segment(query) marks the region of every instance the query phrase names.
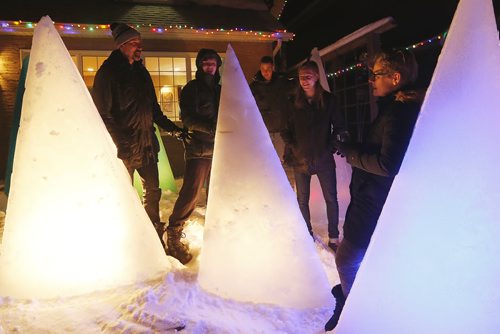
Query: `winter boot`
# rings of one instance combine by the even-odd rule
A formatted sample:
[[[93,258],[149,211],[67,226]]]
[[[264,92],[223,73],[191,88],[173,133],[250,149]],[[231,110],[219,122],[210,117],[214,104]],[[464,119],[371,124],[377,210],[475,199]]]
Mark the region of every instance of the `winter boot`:
[[[164,250],[166,246],[164,241],[163,239],[163,235],[165,231],[165,223],[161,222],[154,222],[153,224],[156,231],[159,237]]]
[[[189,253],[189,249],[186,245],[181,242],[181,237],[185,237],[182,231],[183,226],[173,227],[168,226],[167,229],[167,254],[179,260],[182,264],[186,264],[192,259],[192,255]]]
[[[335,254],[337,251],[339,243],[339,239],[337,238],[329,238],[328,246]]]
[[[346,297],[345,299],[340,283],[332,288],[332,293],[336,300],[335,310],[334,311],[332,316],[325,325],[325,331],[330,331],[334,329],[338,323],[339,319],[345,303]]]

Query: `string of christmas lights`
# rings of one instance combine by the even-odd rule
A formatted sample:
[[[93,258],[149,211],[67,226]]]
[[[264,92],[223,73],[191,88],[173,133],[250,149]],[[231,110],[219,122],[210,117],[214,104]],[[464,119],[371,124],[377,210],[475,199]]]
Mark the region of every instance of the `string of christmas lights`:
[[[283,12],[288,0],[284,0],[284,1],[277,17],[277,20],[280,20],[280,18]]]
[[[156,26],[149,24],[134,24],[133,27],[142,32],[145,31],[152,33],[162,34],[170,32],[181,31],[191,32],[208,35],[223,34],[228,35],[232,34],[256,36],[256,37],[264,39],[293,39],[294,34],[289,33],[285,30],[278,30],[274,32],[267,32],[248,30],[241,28],[234,28],[230,29],[220,28],[213,29],[201,28],[196,28],[192,26],[182,25]],[[80,34],[89,33],[97,31],[102,31],[110,35],[109,24],[102,25],[94,24],[81,24],[59,23],[54,23],[55,27],[66,34]],[[7,32],[11,32],[30,31],[36,27],[36,23],[30,22],[19,21],[0,21],[0,31]]]
[[[444,32],[444,33],[414,44],[408,46],[402,49],[409,50],[416,49],[422,47],[422,46],[426,46],[434,42],[443,40],[446,38],[447,32]],[[334,77],[339,77],[339,76],[351,71],[358,69],[362,69],[366,68],[366,64],[362,62],[361,62],[354,64],[334,72],[327,73],[327,77],[329,78]]]

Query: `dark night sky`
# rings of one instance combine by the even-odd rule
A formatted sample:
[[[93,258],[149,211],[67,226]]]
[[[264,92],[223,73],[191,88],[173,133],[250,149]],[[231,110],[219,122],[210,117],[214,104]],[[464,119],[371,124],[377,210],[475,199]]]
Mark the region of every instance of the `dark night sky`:
[[[393,16],[398,26],[382,34],[382,47],[403,47],[437,35],[447,30],[450,24],[459,0],[350,0],[346,1],[334,0],[288,0],[280,20],[290,31],[296,34],[294,40],[288,43],[288,64],[292,65],[305,58],[313,47],[323,48],[363,26],[388,16]],[[497,18],[500,13],[500,0],[493,0]],[[294,20],[299,13],[305,14],[301,20]],[[306,11],[307,6],[313,3],[315,7]]]

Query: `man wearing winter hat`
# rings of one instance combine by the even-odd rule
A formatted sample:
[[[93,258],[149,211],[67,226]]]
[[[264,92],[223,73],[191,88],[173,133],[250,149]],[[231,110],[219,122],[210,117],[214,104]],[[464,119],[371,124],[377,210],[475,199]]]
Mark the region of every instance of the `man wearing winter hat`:
[[[196,60],[197,69],[195,79],[187,83],[180,94],[180,116],[185,128],[189,130],[190,140],[184,140],[186,163],[183,184],[171,215],[167,229],[167,242],[168,254],[176,258],[184,264],[190,261],[192,257],[187,246],[181,242],[183,226],[185,222],[193,212],[199,195],[204,184],[208,179],[211,167],[221,88],[219,84],[220,77],[219,68],[222,62],[220,57],[214,49],[201,49],[198,53]]]
[[[152,80],[141,59],[142,46],[141,35],[137,30],[123,23],[112,23],[111,28],[116,48],[98,70],[96,74],[92,91],[93,100],[117,148],[117,155],[124,163],[132,180],[134,171],[137,171],[141,178],[144,191],[143,204],[147,213],[159,235],[163,246],[162,236],[164,229],[164,224],[160,222],[159,211],[159,204],[161,193],[159,186],[158,161],[159,144],[155,134],[154,122],[172,135],[182,137],[187,133],[178,127],[163,114],[158,103]]]

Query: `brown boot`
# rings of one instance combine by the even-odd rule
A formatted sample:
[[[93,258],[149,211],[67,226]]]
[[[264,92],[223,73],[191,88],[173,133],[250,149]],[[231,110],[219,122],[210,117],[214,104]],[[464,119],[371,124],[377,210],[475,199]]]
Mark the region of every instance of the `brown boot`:
[[[186,245],[181,242],[181,238],[184,237],[182,232],[183,228],[181,225],[177,227],[167,227],[167,254],[179,260],[182,264],[186,264],[192,259],[192,255],[189,253],[189,249]]]

